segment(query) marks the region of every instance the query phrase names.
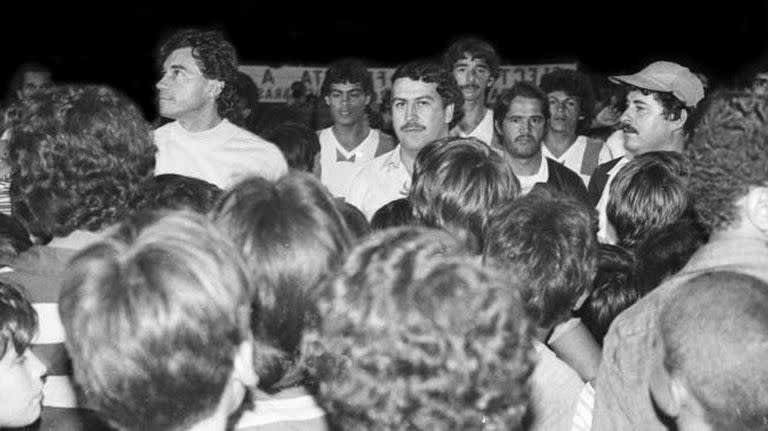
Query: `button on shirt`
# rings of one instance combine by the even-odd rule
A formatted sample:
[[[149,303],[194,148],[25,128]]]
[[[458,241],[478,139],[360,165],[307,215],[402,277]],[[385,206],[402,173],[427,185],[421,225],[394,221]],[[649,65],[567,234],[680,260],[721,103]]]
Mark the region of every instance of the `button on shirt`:
[[[398,145],[395,149],[372,160],[367,164],[361,170],[354,178],[350,193],[349,203],[353,204],[364,213],[366,217],[370,220],[376,211],[384,205],[394,200],[407,197],[411,183],[411,177],[400,157],[400,146]]]

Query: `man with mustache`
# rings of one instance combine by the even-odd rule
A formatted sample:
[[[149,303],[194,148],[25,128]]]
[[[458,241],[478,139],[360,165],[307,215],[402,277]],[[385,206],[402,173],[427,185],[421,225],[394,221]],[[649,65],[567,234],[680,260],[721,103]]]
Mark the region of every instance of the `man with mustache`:
[[[496,116],[495,126],[503,147],[511,156],[512,169],[521,183],[521,194],[527,194],[536,184],[545,183],[552,188],[578,199],[588,205],[587,192],[581,179],[576,173],[550,158],[544,157],[542,149],[546,129],[550,114],[547,96],[538,87],[528,82],[520,81],[500,95],[494,109]]]
[[[249,175],[259,175],[271,180],[277,179],[287,172],[287,164],[283,155],[275,145],[233,124],[229,118],[238,115],[236,109],[237,96],[235,84],[237,69],[237,56],[234,48],[219,32],[190,29],[176,32],[160,46],[158,59],[161,64],[162,78],[156,83],[160,116],[176,120],[157,129],[153,135],[157,149],[155,174],[177,174],[204,180],[221,188],[226,188],[242,177]]]
[[[494,111],[486,106],[488,94],[499,72],[500,60],[493,46],[486,41],[474,38],[463,38],[453,43],[447,50],[444,56],[444,65],[450,69],[461,91],[463,98],[462,115],[458,123],[450,132],[452,136],[467,137],[475,137],[490,145],[494,136]]]
[[[589,182],[592,173],[597,166],[614,158],[608,146],[604,146],[603,140],[590,138],[582,134],[589,128],[591,121],[591,114],[595,100],[594,91],[588,75],[578,71],[565,69],[557,69],[542,76],[540,87],[547,94],[551,118],[549,122],[543,148],[544,155],[564,165],[581,176],[586,186]]]
[[[697,105],[704,97],[704,88],[700,79],[687,68],[676,63],[665,61],[656,61],[634,75],[614,76],[610,78],[613,82],[628,85],[627,107],[620,119],[626,155],[601,165],[595,170],[588,189],[591,202],[597,207],[600,217],[600,229],[598,236],[601,242],[615,243],[615,236],[607,222],[606,209],[612,180],[621,168],[634,156],[652,151],[669,151],[682,152],[685,144],[693,129]]]
[[[349,202],[357,207],[370,219],[379,208],[391,201],[407,197],[413,171],[414,161],[419,150],[434,140],[448,136],[449,132],[449,123],[453,120],[456,107],[462,102],[462,95],[450,71],[437,63],[426,61],[415,61],[399,67],[392,76],[392,113],[393,125],[399,144],[395,149],[372,160],[359,172],[352,183]]]

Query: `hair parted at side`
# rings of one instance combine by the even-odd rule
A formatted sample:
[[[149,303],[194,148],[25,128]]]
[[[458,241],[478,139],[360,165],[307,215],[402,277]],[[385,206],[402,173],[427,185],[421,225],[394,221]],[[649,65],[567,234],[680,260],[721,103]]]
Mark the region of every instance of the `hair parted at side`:
[[[491,265],[507,272],[520,279],[534,318],[542,328],[549,328],[566,320],[579,297],[589,288],[595,275],[597,256],[596,223],[588,207],[574,198],[535,189],[529,193],[499,207],[491,214],[483,258]]]
[[[527,318],[517,291],[510,284],[468,257],[466,250],[446,232],[418,227],[404,227],[375,233],[353,250],[337,277],[327,284],[321,301],[322,331],[312,331],[305,341],[305,356],[320,377],[319,402],[327,410],[331,423],[341,429],[398,429],[406,425],[414,429],[520,429],[529,401],[527,381],[533,369],[535,359],[532,347],[533,324]]]
[[[321,96],[328,96],[331,90],[332,84],[359,84],[366,95],[370,96],[374,95],[373,81],[370,73],[365,65],[361,60],[350,58],[338,60],[331,64],[326,71],[325,75],[321,88]]]
[[[702,223],[711,230],[720,230],[738,222],[739,212],[736,201],[748,193],[750,186],[765,186],[768,182],[768,144],[768,98],[741,92],[722,92],[714,96],[685,151],[686,155],[691,163],[690,193],[695,197],[695,209]]]
[[[457,61],[464,58],[468,53],[471,58],[478,58],[483,60],[487,63],[492,78],[496,78],[499,74],[500,60],[495,48],[487,41],[474,37],[465,37],[457,40],[450,45],[443,56],[443,64],[451,71]]]
[[[31,343],[38,329],[38,316],[22,287],[12,284],[0,282],[0,359],[6,356],[10,345],[17,355],[21,356]]]
[[[768,416],[768,368],[765,363],[768,352],[768,283],[751,276],[730,272],[710,272],[696,277],[671,291],[659,315],[659,333],[664,349],[663,366],[670,375],[684,381],[691,395],[699,402],[712,429],[725,430],[764,430]]]
[[[432,142],[420,150],[415,160],[409,197],[416,220],[430,227],[444,228],[450,231],[457,228],[469,232],[478,252],[482,250],[488,222],[488,214],[497,205],[520,194],[520,186],[505,152],[496,150],[476,138],[447,137]]]
[[[438,63],[427,60],[417,60],[400,66],[395,71],[392,77],[392,81],[393,87],[396,80],[403,78],[435,84],[437,93],[439,94],[444,108],[450,105],[454,105],[454,117],[450,123],[453,124],[459,121],[463,112],[461,108],[464,102],[463,95],[456,82],[450,70]]]
[[[213,215],[216,224],[238,244],[246,258],[251,275],[257,286],[261,311],[251,323],[256,339],[271,347],[263,347],[254,359],[260,388],[270,393],[296,385],[308,383],[307,375],[298,358],[300,344],[305,327],[311,326],[316,319],[317,285],[337,268],[352,242],[352,236],[334,200],[321,183],[309,174],[294,172],[273,183],[259,177],[249,178],[237,184],[224,195]]]
[[[83,388],[89,404],[113,425],[121,429],[162,430],[182,430],[210,415],[216,408],[233,371],[235,354],[241,343],[250,339],[249,320],[251,309],[252,286],[243,259],[235,246],[202,215],[189,212],[145,214],[126,221],[114,229],[103,239],[80,252],[71,262],[65,273],[59,308],[76,379]]]
[[[541,113],[548,122],[550,118],[549,102],[546,94],[538,87],[534,84],[526,81],[519,81],[509,88],[503,91],[498,97],[494,106],[494,120],[498,128],[501,129],[502,124],[505,119],[513,100],[518,97],[539,100],[541,107]]]
[[[190,28],[179,30],[172,34],[159,45],[157,56],[158,69],[162,70],[163,63],[174,50],[186,48],[191,48],[191,53],[202,73],[207,79],[223,81],[224,86],[216,101],[218,115],[237,124],[241,122],[236,107],[238,99],[237,87],[238,59],[236,51],[232,43],[226,40],[222,32],[214,30],[206,30]]]
[[[545,74],[541,77],[540,86],[541,90],[547,94],[558,91],[563,91],[567,95],[578,99],[580,108],[579,117],[579,131],[587,131],[592,120],[592,114],[595,102],[595,93],[592,84],[588,75],[579,71],[567,69],[557,69],[553,71]]]
[[[75,230],[97,231],[118,221],[129,212],[142,184],[153,173],[155,148],[151,128],[133,102],[108,87],[94,86],[64,86],[36,96],[24,105],[18,124],[14,127],[9,147],[9,158],[12,168],[12,183],[11,196],[15,215],[25,224],[31,233],[42,237],[65,236]]]

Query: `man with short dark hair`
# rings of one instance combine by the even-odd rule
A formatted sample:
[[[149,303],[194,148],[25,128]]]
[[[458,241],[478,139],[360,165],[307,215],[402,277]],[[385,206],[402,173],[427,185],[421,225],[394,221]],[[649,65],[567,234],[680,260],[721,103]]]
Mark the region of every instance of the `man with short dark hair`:
[[[649,383],[657,319],[662,308],[681,285],[696,276],[714,270],[735,272],[756,277],[764,282],[768,281],[768,173],[766,166],[768,162],[768,100],[762,97],[735,93],[723,93],[710,105],[685,152],[691,163],[691,179],[689,187],[700,221],[712,232],[708,242],[697,251],[678,274],[668,279],[616,318],[605,339],[602,363],[598,374],[593,431],[634,429],[661,430],[667,428],[657,416],[649,395]]]
[[[335,125],[318,131],[320,150],[315,166],[322,182],[334,196],[348,199],[352,180],[367,162],[393,149],[395,145],[392,137],[376,129],[371,129],[367,116],[367,111],[374,96],[372,79],[368,70],[362,62],[350,59],[343,59],[334,63],[327,69],[321,90],[322,96],[329,107]]]
[[[449,71],[439,64],[427,61],[415,61],[399,67],[392,76],[392,103],[393,125],[400,144],[395,149],[376,158],[363,167],[353,181],[349,202],[356,206],[370,219],[379,208],[389,202],[407,196],[413,171],[414,161],[419,150],[432,141],[448,136],[450,123],[454,117],[454,112],[462,101],[461,93]]]
[[[490,90],[499,74],[500,60],[495,48],[489,42],[476,38],[462,38],[451,44],[444,55],[444,65],[450,69],[462,93],[463,98],[462,115],[458,123],[451,131],[451,135],[462,137],[475,137],[489,145],[493,142],[494,134],[494,111],[487,106]]]
[[[602,242],[615,243],[615,236],[607,222],[605,214],[611,182],[618,171],[634,156],[651,151],[671,151],[682,152],[685,144],[695,125],[696,107],[704,97],[704,88],[699,78],[687,68],[676,63],[665,61],[658,61],[651,64],[636,74],[610,77],[611,81],[628,86],[627,107],[620,119],[627,155],[603,164],[596,169],[590,181],[588,190],[591,203],[596,206],[600,215],[600,230],[598,235]]]
[[[511,157],[512,168],[520,182],[522,194],[526,194],[538,183],[545,183],[567,195],[573,196],[587,204],[587,192],[580,177],[575,173],[561,164],[543,155],[543,144],[550,113],[546,95],[536,86],[527,82],[519,82],[499,96],[495,108],[496,116],[495,127],[501,138],[501,144]]]
[[[161,62],[162,77],[157,84],[159,112],[161,116],[176,120],[155,130],[155,144],[158,149],[156,159],[155,174],[177,174],[202,179],[224,189],[247,175],[259,175],[271,180],[277,179],[288,170],[285,158],[276,146],[234,124],[229,118],[238,114],[236,105],[238,98],[235,83],[237,71],[237,56],[234,48],[219,32],[191,29],[177,32],[161,44],[157,61]]]
[[[19,100],[27,99],[32,96],[50,88],[52,84],[52,79],[50,70],[38,63],[26,63],[19,66],[11,81],[11,85],[8,96],[9,98],[14,97]]]

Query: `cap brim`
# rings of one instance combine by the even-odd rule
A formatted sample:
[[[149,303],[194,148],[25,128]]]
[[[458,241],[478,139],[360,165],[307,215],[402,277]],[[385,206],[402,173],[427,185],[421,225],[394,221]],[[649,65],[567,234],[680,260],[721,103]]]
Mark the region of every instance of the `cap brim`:
[[[648,90],[664,92],[670,92],[671,90],[666,86],[658,82],[639,75],[622,75],[620,76],[613,76],[609,77],[609,80],[615,83],[621,83]]]

